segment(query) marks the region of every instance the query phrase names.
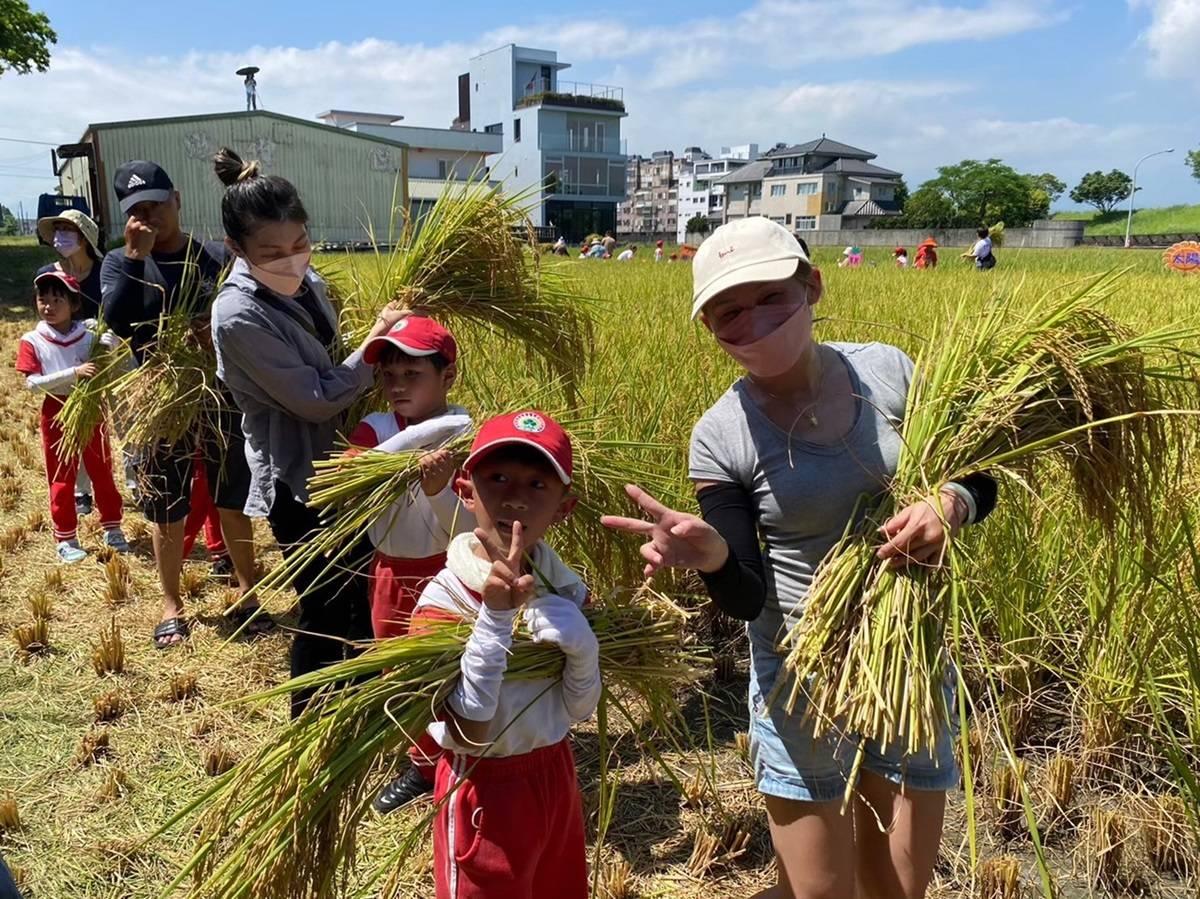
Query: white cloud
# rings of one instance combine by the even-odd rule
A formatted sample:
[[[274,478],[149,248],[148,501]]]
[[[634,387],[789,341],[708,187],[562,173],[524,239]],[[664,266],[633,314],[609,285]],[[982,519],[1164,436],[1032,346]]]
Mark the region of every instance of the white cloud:
[[[1149,68],[1154,75],[1166,78],[1181,78],[1194,85],[1197,59],[1200,54],[1200,0],[1130,0],[1131,6],[1149,8],[1152,21],[1140,38],[1150,51]]]

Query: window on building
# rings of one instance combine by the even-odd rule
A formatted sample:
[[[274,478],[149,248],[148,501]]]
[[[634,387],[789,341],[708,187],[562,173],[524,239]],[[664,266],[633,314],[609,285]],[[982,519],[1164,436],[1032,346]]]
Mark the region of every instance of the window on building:
[[[438,175],[439,179],[446,179],[447,175],[447,162],[444,160],[438,160]]]
[[[770,196],[775,197],[782,197],[786,196],[786,185],[782,184],[778,184],[774,185],[771,185]]]
[[[815,195],[818,191],[818,184],[815,182],[804,182],[796,184],[796,195]]]
[[[513,136],[514,142],[520,142],[521,138],[521,120],[518,118],[513,120]]]
[[[796,216],[794,222],[794,230],[816,230],[816,216]]]
[[[785,216],[785,224],[790,225],[792,222],[792,214],[788,212]]]
[[[771,217],[770,219],[771,221],[781,225],[785,224],[785,219],[782,215],[777,217]]]

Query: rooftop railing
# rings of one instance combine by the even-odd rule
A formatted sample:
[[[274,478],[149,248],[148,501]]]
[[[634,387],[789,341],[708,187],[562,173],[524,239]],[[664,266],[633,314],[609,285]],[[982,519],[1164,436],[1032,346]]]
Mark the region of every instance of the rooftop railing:
[[[534,77],[524,85],[516,106],[521,107],[545,103],[586,108],[608,109],[624,113],[623,88],[617,86]]]

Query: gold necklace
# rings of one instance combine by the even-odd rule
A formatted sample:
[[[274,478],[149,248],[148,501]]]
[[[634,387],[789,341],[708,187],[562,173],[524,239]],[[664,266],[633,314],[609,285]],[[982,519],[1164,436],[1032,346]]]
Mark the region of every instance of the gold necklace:
[[[815,349],[819,369],[813,401],[801,408],[788,429],[789,436],[799,421],[803,418],[811,428],[819,427],[819,419],[814,411],[820,400],[820,395],[824,380],[826,368],[819,343]],[[756,385],[757,389],[761,391],[764,395],[784,405],[788,404],[788,399],[772,393],[764,389],[760,385]]]

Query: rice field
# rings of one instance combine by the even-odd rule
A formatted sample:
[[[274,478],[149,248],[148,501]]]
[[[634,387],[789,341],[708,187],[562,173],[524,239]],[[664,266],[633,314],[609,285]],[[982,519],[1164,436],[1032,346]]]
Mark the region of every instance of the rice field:
[[[1197,895],[1197,810],[1200,806],[1200,561],[1188,526],[1200,510],[1200,490],[1160,498],[1153,546],[1131,530],[1117,552],[1100,552],[1102,534],[1069,501],[1062,471],[1031,471],[1029,492],[1007,484],[996,513],[966,537],[978,654],[962,673],[976,703],[966,737],[972,790],[953,793],[933,896],[1039,896],[1051,883],[1058,896]],[[181,650],[156,653],[149,638],[160,609],[147,529],[133,509],[125,520],[137,553],[125,560],[58,565],[49,535],[35,400],[6,365],[0,378],[0,599],[0,849],[33,897],[151,897],[161,895],[192,851],[190,827],[147,841],[159,826],[228,767],[245,758],[286,722],[283,701],[249,710],[224,703],[286,679],[287,636],[233,642],[219,615],[230,598],[197,549],[185,572],[194,636]],[[641,752],[632,728],[612,721],[603,751],[594,720],[578,729],[575,739],[590,836],[600,827],[601,753],[617,766],[615,807],[597,862],[605,898],[743,896],[774,882],[770,842],[746,758],[745,659],[734,628],[700,610],[693,620],[699,641],[716,655],[702,686],[678,696],[692,746],[664,748],[660,763]],[[734,367],[699,326],[689,324],[690,265],[567,260],[550,264],[594,305],[597,325],[586,372],[578,384],[582,402],[603,410],[607,439],[641,445],[664,501],[691,508],[685,458],[691,426],[735,377]],[[999,295],[1034,296],[1117,267],[1130,267],[1105,310],[1134,329],[1197,321],[1200,280],[1164,270],[1159,253],[1100,250],[998,252],[1000,266],[988,275],[972,271],[946,247],[941,268],[931,272],[893,270],[886,250],[869,250],[864,269],[838,270],[835,249],[816,251],[828,287],[818,310],[821,339],[894,342],[912,354],[961,300],[982,308]],[[456,330],[462,353],[458,402],[521,404],[545,389],[544,374],[509,337],[466,325]],[[557,546],[599,592],[637,585],[634,544],[615,560],[577,543]],[[416,809],[365,823],[358,843],[365,871],[392,852],[425,812]],[[430,847],[427,840],[396,875],[399,897],[431,896]],[[33,319],[24,297],[4,296],[0,332],[10,352]],[[321,262],[348,283],[375,263],[368,257],[329,257]],[[655,585],[692,604],[695,585],[683,579]],[[99,546],[99,525],[93,515],[80,528],[84,546]],[[264,567],[278,562],[265,528],[258,530]],[[1162,464],[1195,458],[1190,445],[1176,447]],[[275,596],[268,605],[286,609],[287,596]]]

